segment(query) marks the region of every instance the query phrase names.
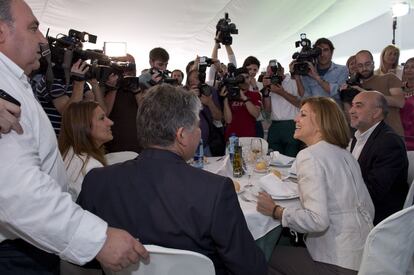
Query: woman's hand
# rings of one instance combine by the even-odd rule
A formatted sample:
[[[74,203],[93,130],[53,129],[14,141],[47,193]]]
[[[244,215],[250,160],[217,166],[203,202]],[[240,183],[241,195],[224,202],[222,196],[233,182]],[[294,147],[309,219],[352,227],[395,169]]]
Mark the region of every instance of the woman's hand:
[[[263,214],[268,216],[272,216],[273,210],[276,205],[269,194],[265,192],[259,192],[258,196],[257,207],[257,211]]]

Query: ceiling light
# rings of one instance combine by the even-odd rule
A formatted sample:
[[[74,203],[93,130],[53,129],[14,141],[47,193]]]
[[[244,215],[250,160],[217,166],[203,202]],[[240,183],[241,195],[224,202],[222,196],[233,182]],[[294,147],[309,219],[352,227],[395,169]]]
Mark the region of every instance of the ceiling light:
[[[405,15],[408,14],[409,10],[410,10],[410,6],[408,2],[406,1],[397,1],[393,3],[392,8],[392,16],[395,17],[400,17]]]

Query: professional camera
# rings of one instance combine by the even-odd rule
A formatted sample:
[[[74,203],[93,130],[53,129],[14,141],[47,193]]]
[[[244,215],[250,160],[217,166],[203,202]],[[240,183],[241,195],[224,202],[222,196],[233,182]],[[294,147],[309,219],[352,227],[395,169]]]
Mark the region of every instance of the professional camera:
[[[199,83],[198,87],[200,94],[201,95],[210,96],[211,94],[211,87],[205,83],[206,77],[206,71],[207,67],[209,67],[213,64],[213,60],[210,58],[203,56],[204,57],[199,57],[198,70],[198,75]]]
[[[170,77],[171,72],[168,70],[161,71],[161,70],[155,68],[151,68],[150,70],[150,74],[152,75],[156,73],[161,77],[161,80],[157,82],[155,82],[152,78],[149,82],[150,85],[153,86],[158,84],[165,83],[173,85],[178,85],[178,80],[174,78]]]
[[[263,82],[263,79],[270,79],[271,84],[277,85],[281,85],[283,80],[283,77],[279,75],[281,69],[280,65],[277,61],[276,59],[273,59],[269,61],[269,66],[271,70],[271,74],[270,76],[266,76],[266,73],[264,72],[259,75],[258,82]]]
[[[321,49],[317,47],[311,47],[311,41],[306,38],[306,34],[302,33],[300,36],[300,40],[295,42],[295,47],[302,47],[301,52],[295,52],[292,57],[296,62],[293,68],[293,74],[300,75],[308,75],[309,69],[309,64],[306,62],[311,62],[315,67],[317,63],[317,59],[321,53]]]
[[[239,101],[240,99],[240,89],[239,84],[241,84],[245,83],[245,79],[243,75],[240,74],[236,76],[236,72],[237,70],[233,63],[229,63],[228,66],[228,72],[224,77],[219,88],[221,90],[222,86],[226,87],[227,92],[227,96],[230,101]]]
[[[217,39],[217,43],[218,41],[224,45],[231,45],[232,43],[232,39],[231,34],[238,34],[238,29],[237,29],[235,24],[234,23],[230,23],[231,21],[229,17],[228,13],[225,13],[225,17],[219,20],[216,26],[216,37],[219,31],[221,33],[220,34]]]
[[[358,73],[354,73],[354,74],[350,76],[350,77],[346,82],[346,83],[348,86],[346,89],[340,90],[339,91],[340,98],[342,102],[352,103],[353,98],[360,92],[359,90],[352,87],[352,86],[356,86],[361,87],[361,84],[360,79],[361,75]]]
[[[50,70],[52,67],[52,77],[62,79],[67,83],[69,83],[71,78],[76,80],[87,80],[95,78],[100,82],[105,82],[111,73],[118,74],[121,80],[124,70],[130,70],[135,68],[135,64],[128,62],[119,62],[105,55],[102,50],[82,50],[83,45],[82,42],[96,43],[97,37],[86,32],[82,32],[70,29],[67,35],[61,35],[55,38],[47,35],[48,43],[48,48],[42,50],[42,56],[47,62],[46,70]],[[84,75],[71,74],[71,67],[78,59],[85,60],[90,60],[89,68],[88,72]]]

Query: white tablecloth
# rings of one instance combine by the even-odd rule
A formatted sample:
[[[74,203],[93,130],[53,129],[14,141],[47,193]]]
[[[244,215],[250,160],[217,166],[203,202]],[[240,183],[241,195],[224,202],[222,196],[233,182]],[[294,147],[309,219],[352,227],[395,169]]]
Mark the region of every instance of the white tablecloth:
[[[262,237],[275,228],[280,225],[280,221],[276,220],[269,216],[266,216],[256,211],[256,202],[247,202],[239,197],[239,202],[247,223],[249,229],[254,239],[256,240]],[[223,158],[216,157],[207,158],[207,162],[204,166],[205,170],[215,173],[219,169],[222,164]],[[300,202],[298,198],[294,199],[284,200],[278,200],[277,202],[284,207],[300,207]],[[234,179],[239,182],[241,186],[241,191],[248,183],[248,176],[244,175],[243,177]],[[260,178],[266,174],[253,173],[251,180],[251,184],[257,185]],[[274,167],[278,170],[284,175],[288,174],[289,167]]]

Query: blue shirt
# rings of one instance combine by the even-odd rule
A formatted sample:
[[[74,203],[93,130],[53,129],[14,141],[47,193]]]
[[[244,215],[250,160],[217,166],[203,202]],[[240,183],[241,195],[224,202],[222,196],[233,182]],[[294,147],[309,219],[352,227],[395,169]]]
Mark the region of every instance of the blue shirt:
[[[304,88],[304,98],[314,96],[328,96],[334,99],[338,102],[340,101],[338,90],[341,85],[345,83],[348,77],[348,70],[346,66],[336,64],[332,62],[330,67],[326,73],[322,76],[319,77],[330,84],[330,92],[329,94],[322,88],[318,82],[309,76],[301,76],[302,81]]]

